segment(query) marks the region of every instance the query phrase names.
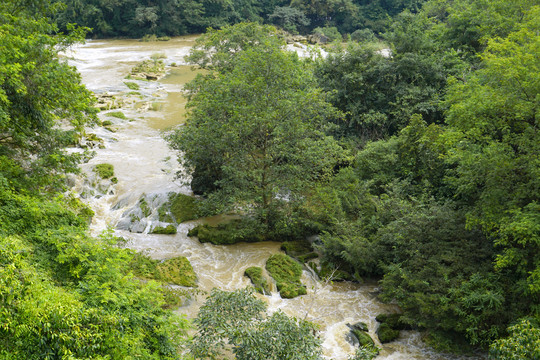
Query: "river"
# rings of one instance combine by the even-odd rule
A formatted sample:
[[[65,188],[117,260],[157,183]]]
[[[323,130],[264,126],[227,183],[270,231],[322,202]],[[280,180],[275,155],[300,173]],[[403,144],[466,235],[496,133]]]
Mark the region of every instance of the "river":
[[[117,235],[127,239],[126,247],[145,252],[154,259],[166,259],[178,256],[186,256],[192,264],[199,280],[199,289],[209,291],[215,287],[225,290],[232,290],[249,286],[249,281],[243,274],[246,268],[252,266],[264,267],[266,259],[272,254],[280,251],[278,243],[237,244],[230,246],[217,246],[199,243],[196,239],[187,237],[187,231],[199,222],[194,221],[181,224],[176,235],[159,235],[116,230],[116,226],[125,211],[136,204],[143,194],[158,195],[173,191],[191,194],[190,189],[175,177],[179,169],[175,152],[170,149],[163,137],[163,132],[184,121],[184,100],[181,86],[195,76],[183,59],[195,41],[194,36],[176,38],[165,42],[141,42],[134,40],[98,40],[74,47],[66,55],[81,74],[83,83],[95,93],[113,95],[124,104],[117,110],[126,115],[126,120],[106,115],[111,111],[102,111],[99,118],[113,122],[111,128],[98,127],[87,129],[87,133],[94,133],[103,140],[103,148],[95,148],[95,157],[81,166],[88,179],[80,177],[74,188],[96,213],[90,229],[95,235],[111,227]],[[346,340],[347,324],[362,321],[368,324],[370,334],[374,339],[377,326],[375,315],[396,311],[395,306],[383,304],[376,299],[377,287],[376,283],[358,284],[349,282],[324,284],[317,281],[305,270],[302,281],[308,286],[308,294],[294,299],[283,299],[276,293],[263,297],[271,312],[280,309],[289,315],[310,320],[320,325],[325,358],[344,360],[354,353],[354,349]],[[436,353],[423,344],[419,333],[412,331],[402,331],[399,340],[384,345],[378,359],[466,359]],[[126,77],[134,65],[156,53],[163,54],[170,75],[158,81],[135,81],[141,88],[135,92],[126,86]],[[92,175],[92,167],[101,163],[113,164],[118,183],[101,192],[95,192],[88,180]],[[205,298],[201,297],[176,311],[193,318]]]

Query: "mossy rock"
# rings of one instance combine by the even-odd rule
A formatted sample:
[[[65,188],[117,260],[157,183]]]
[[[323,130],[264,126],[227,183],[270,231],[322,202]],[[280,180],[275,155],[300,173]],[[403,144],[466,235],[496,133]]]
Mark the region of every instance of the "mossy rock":
[[[280,293],[280,297],[290,299],[301,295],[305,295],[307,294],[307,290],[305,286],[306,285],[294,283],[277,283],[276,285]]]
[[[391,328],[395,330],[410,330],[412,329],[410,325],[402,321],[402,315],[397,313],[394,313],[390,314],[380,314],[376,316],[376,320],[381,323],[385,323]]]
[[[387,323],[381,323],[381,324],[377,330],[377,336],[378,336],[381,343],[387,343],[393,341],[399,337],[399,330],[392,329]]]
[[[264,237],[252,228],[242,220],[234,220],[227,223],[221,224],[217,226],[211,226],[207,224],[200,225],[192,229],[188,232],[188,236],[193,237],[193,236],[197,237],[201,243],[209,242],[215,245],[228,245],[243,242],[257,242],[264,241]]]
[[[169,200],[160,207],[158,211],[160,221],[181,223],[187,221],[199,218],[198,213],[199,208],[198,205],[198,200],[194,197],[179,193],[173,193],[169,195]]]
[[[144,194],[143,195],[139,201],[139,206],[145,218],[151,215],[152,211],[148,203]]]
[[[154,234],[175,234],[177,233],[177,229],[175,225],[170,224],[165,227],[157,226],[153,229],[151,233]]]
[[[121,119],[127,119],[126,115],[123,112],[119,111],[113,111],[115,112],[110,112],[106,114],[106,116],[113,117]]]
[[[137,83],[133,82],[124,82],[124,83],[129,89],[134,90],[139,90],[140,88],[140,87]]]
[[[101,126],[105,127],[113,125],[111,121],[109,120],[104,120],[106,121],[102,121]]]
[[[157,272],[157,280],[183,286],[190,287],[196,286],[197,277],[189,261],[186,257],[178,257],[166,260],[157,264],[156,268]]]
[[[299,261],[304,262],[302,263],[307,263],[308,261],[319,257],[319,255],[318,254],[314,252],[310,252],[310,253],[305,254],[297,257]]]
[[[105,163],[103,164],[99,164],[94,167],[94,171],[100,178],[105,179],[109,179],[114,177],[114,169],[113,165]]]
[[[302,273],[302,266],[292,258],[290,256],[283,254],[274,254],[266,261],[266,268],[269,273],[276,282],[277,287],[280,293],[283,298],[293,298],[300,295],[304,295],[308,292],[300,280]]]
[[[262,294],[270,294],[270,290],[269,285],[267,279],[263,276],[262,272],[262,268],[258,267],[250,267],[245,270],[244,275],[248,277],[251,281],[257,291]]]
[[[318,254],[314,252],[314,250],[310,242],[306,239],[301,240],[289,241],[282,242],[281,249],[286,252],[286,254],[295,258],[304,263],[310,260],[318,257]]]
[[[367,346],[371,346],[375,345],[374,341],[371,337],[368,332],[357,329],[356,329],[351,330],[351,331],[358,341],[360,347]]]

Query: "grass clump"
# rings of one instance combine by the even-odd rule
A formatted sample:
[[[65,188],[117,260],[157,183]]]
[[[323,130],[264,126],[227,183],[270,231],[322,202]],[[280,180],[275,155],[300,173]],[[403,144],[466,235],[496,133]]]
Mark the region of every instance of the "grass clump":
[[[165,227],[157,226],[153,229],[151,233],[154,234],[175,234],[177,233],[177,229],[174,225],[170,224]]]
[[[275,281],[278,289],[280,292],[282,298],[293,298],[300,295],[304,295],[307,293],[306,288],[301,282],[300,280],[302,273],[302,266],[292,258],[290,256],[283,254],[274,254],[267,260],[266,265],[267,270]]]
[[[140,87],[137,83],[133,82],[124,82],[124,83],[129,89],[134,90],[139,90],[140,88]]]
[[[114,176],[114,168],[112,164],[104,163],[102,164],[98,164],[94,167],[94,171],[100,178],[105,179],[111,179],[111,181],[115,182],[117,182],[113,180],[117,179]]]
[[[118,118],[121,119],[127,119],[126,115],[123,112],[119,111],[113,111],[115,112],[110,112],[106,114],[107,116],[112,117]]]
[[[215,245],[228,245],[243,242],[259,242],[264,240],[262,233],[256,229],[251,221],[247,219],[239,219],[215,226],[210,226],[206,224],[197,226],[188,232],[188,236],[196,236],[201,243],[209,242]]]
[[[254,286],[256,291],[262,294],[270,294],[270,290],[269,285],[267,279],[263,276],[262,272],[262,268],[258,267],[250,267],[245,270],[244,275],[248,277],[251,281]]]

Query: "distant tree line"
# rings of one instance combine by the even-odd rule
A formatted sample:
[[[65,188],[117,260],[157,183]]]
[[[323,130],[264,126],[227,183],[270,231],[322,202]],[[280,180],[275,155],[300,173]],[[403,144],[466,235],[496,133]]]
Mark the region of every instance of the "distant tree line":
[[[247,21],[278,25],[291,32],[311,33],[315,28],[335,28],[342,34],[350,34],[359,29],[368,29],[379,35],[388,27],[390,18],[405,10],[417,12],[425,0],[319,0],[315,1],[299,0],[286,1],[282,0],[270,0],[260,1],[248,0],[218,1],[198,0],[56,0],[66,6],[57,16],[58,25],[64,30],[71,23],[91,28],[88,36],[101,38],[108,37],[120,37],[139,38],[145,35],[172,36],[201,33],[210,27],[217,28]]]

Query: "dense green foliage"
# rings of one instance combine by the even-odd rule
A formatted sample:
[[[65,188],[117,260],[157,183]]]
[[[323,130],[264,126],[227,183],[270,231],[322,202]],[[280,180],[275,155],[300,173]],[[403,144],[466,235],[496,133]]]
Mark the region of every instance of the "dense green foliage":
[[[58,52],[82,39],[83,33],[80,29],[73,29],[70,36],[58,35],[56,26],[45,18],[55,9],[48,1],[34,1],[11,0],[0,3],[0,177],[0,181],[8,181],[11,187],[36,189],[41,188],[58,188],[62,186],[62,174],[75,171],[79,155],[66,153],[63,148],[74,141],[75,135],[80,132],[85,124],[94,120],[91,95],[80,83],[80,76],[75,70],[57,57]]]
[[[539,8],[533,2],[429,1],[419,15],[404,13],[397,17],[386,36],[392,43],[392,57],[383,57],[370,48],[354,45],[321,61],[317,74],[324,89],[332,92],[331,103],[347,113],[347,120],[335,134],[358,149],[352,167],[342,170],[312,198],[308,208],[312,218],[324,228],[322,249],[327,261],[358,275],[382,276],[383,299],[396,300],[404,312],[403,318],[408,324],[430,331],[434,344],[445,347],[443,338],[456,340],[463,336],[471,344],[487,347],[496,339],[506,335],[506,328],[521,317],[538,317],[539,226],[538,203],[540,197],[538,124],[539,96]],[[510,345],[501,341],[494,348]]]
[[[230,292],[214,289],[200,310],[195,322],[198,332],[192,344],[192,354],[197,359],[211,359],[220,358],[225,350],[231,351],[238,360],[279,360],[283,359],[300,360],[312,360],[321,359],[320,341],[316,338],[314,325],[308,322],[289,317],[279,310],[270,316],[265,314],[266,306],[264,302],[254,297],[251,288]]]
[[[540,9],[535,1],[428,0],[422,7],[396,15],[382,36],[390,43],[391,54],[379,53],[378,48],[363,44],[336,47],[327,57],[316,60],[290,60],[273,50],[278,38],[267,39],[264,28],[255,29],[246,24],[214,32],[202,41],[215,52],[197,52],[191,60],[216,71],[192,84],[192,120],[202,136],[196,139],[199,146],[212,135],[212,155],[206,150],[187,154],[188,170],[207,185],[202,192],[210,200],[218,193],[222,202],[213,209],[237,209],[275,231],[285,227],[294,240],[310,232],[320,232],[321,265],[353,274],[355,278],[379,277],[383,300],[396,301],[402,309],[401,323],[426,332],[428,341],[444,350],[466,350],[468,345],[490,350],[493,358],[509,359],[514,348],[515,354],[534,354],[540,309],[538,303],[540,284],[540,172],[538,135],[540,75]],[[273,130],[283,125],[269,121],[283,109],[309,114],[311,107],[281,107],[279,93],[304,105],[298,95],[318,86],[297,78],[310,79],[313,73],[321,89],[316,91],[346,116],[326,116],[308,126],[323,133],[327,143],[339,141],[342,155],[329,163],[328,150],[311,152],[312,148],[323,149],[317,142],[307,151],[298,149],[302,135],[283,153],[273,159],[303,175],[300,182],[287,183],[278,166],[278,182],[261,182],[265,170],[260,135],[270,131],[250,132],[254,123],[266,121]],[[293,7],[303,10],[313,25],[328,29],[333,25],[311,15],[317,12],[336,19],[343,8],[319,7],[297,1]],[[271,87],[257,88],[259,68],[269,72],[275,80],[287,76],[263,107],[253,92],[260,94]],[[294,162],[294,154],[301,151],[303,161],[313,155],[314,164],[329,165],[324,172]],[[291,26],[305,26],[288,10],[280,10],[275,18]],[[287,118],[286,124],[295,134],[306,134],[302,127],[293,127],[299,119]],[[254,139],[258,152],[245,151]],[[177,133],[194,135],[189,126]],[[280,72],[272,72],[272,64],[281,64]],[[257,60],[260,52],[270,64]],[[368,30],[357,36],[369,39]],[[267,183],[272,192],[264,191]]]
[[[183,152],[183,168],[194,177],[191,184],[205,182],[208,199],[214,201],[216,208],[249,210],[257,223],[261,225],[262,238],[294,237],[291,213],[304,199],[302,192],[314,182],[327,178],[344,156],[344,150],[324,131],[330,120],[340,116],[325,100],[324,95],[314,85],[314,80],[307,64],[299,59],[295,54],[282,51],[271,27],[259,27],[254,24],[242,24],[216,32],[212,32],[203,38],[202,50],[213,48],[206,54],[196,47],[189,59],[216,71],[204,76],[198,76],[190,86],[189,111],[185,125],[179,128],[170,138],[173,147]]]
[[[82,86],[77,72],[58,58],[58,52],[82,39],[83,31],[73,28],[70,36],[60,35],[50,17],[56,8],[45,0],[7,0],[0,3],[0,322],[0,359],[126,359],[132,357],[143,359],[178,359],[180,339],[185,336],[187,322],[165,309],[165,291],[158,282],[144,282],[134,277],[130,267],[133,252],[116,246],[118,239],[107,233],[94,239],[86,230],[93,213],[77,199],[61,192],[66,187],[65,174],[76,171],[81,157],[64,151],[82,131],[84,125],[95,120],[91,94]],[[113,176],[112,165],[100,164],[95,169],[103,179]]]
[[[335,28],[338,35],[352,33],[356,30],[367,28],[376,33],[382,33],[388,26],[388,18],[395,16],[404,10],[417,12],[424,0],[343,0],[337,1],[319,0],[315,1],[297,0],[290,1],[276,0],[255,1],[251,0],[216,1],[198,0],[166,1],[128,0],[57,0],[66,4],[65,10],[58,16],[58,22],[65,28],[69,22],[92,28],[92,35],[96,37],[141,37],[151,34],[157,40],[159,36],[167,35],[172,36],[204,32],[208,27],[218,28],[247,21],[278,25],[284,29],[293,33],[300,32],[306,34],[317,28]]]
[[[165,304],[164,295],[159,284],[154,282],[142,282],[133,277],[130,267],[131,251],[115,247],[117,239],[107,234],[98,238],[92,238],[86,235],[86,220],[79,214],[83,207],[75,208],[66,199],[44,200],[39,197],[17,194],[2,186],[0,194],[0,318],[3,325],[0,329],[1,355],[5,358],[39,359],[72,356],[80,359],[101,358],[123,359],[130,355],[136,355],[145,359],[177,359],[179,337],[186,326],[186,322],[162,308]]]

